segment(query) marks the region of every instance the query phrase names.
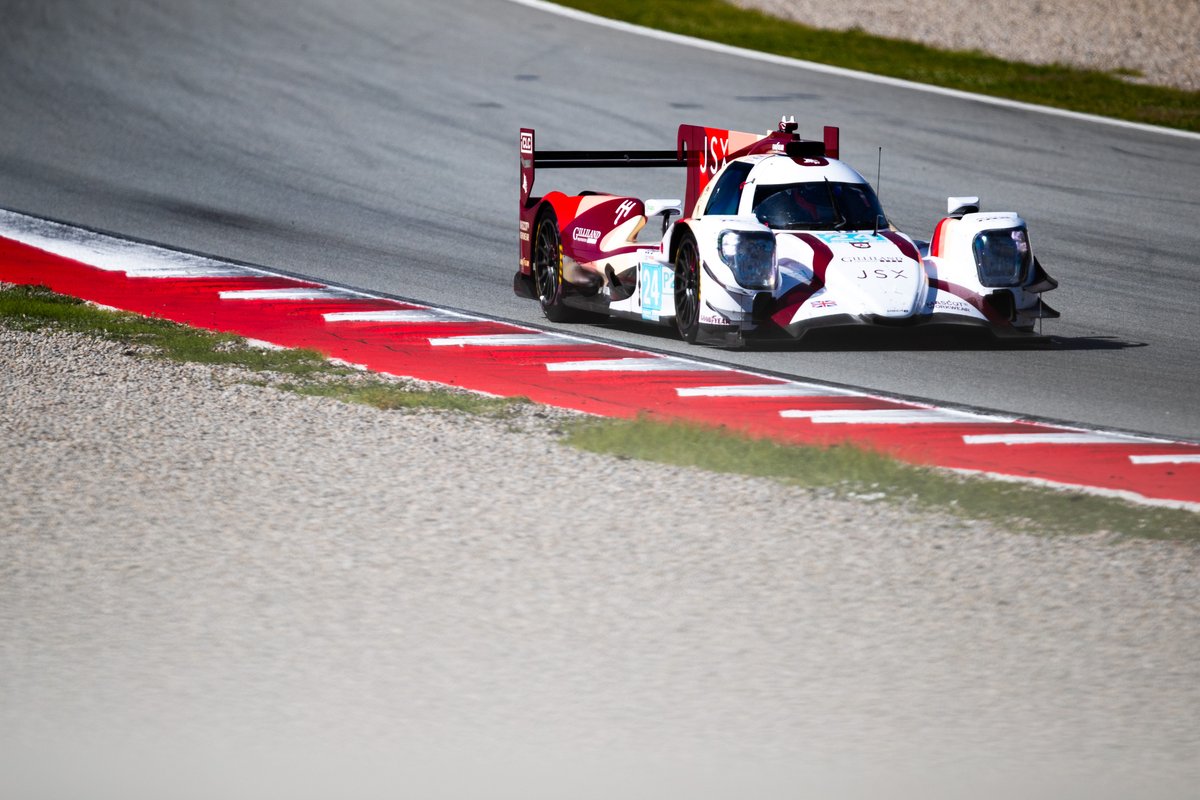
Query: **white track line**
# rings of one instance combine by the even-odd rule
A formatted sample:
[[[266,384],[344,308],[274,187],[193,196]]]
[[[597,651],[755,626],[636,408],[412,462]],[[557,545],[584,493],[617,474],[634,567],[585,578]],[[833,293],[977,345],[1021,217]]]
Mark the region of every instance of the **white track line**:
[[[0,209],[0,235],[38,249],[109,272],[122,272],[132,277],[170,278],[175,277],[260,277],[274,274],[269,271],[237,265],[191,254],[170,250],[162,247],[130,241],[42,219]]]
[[[328,312],[322,316],[327,323],[353,322],[358,323],[366,322],[396,324],[439,323],[471,321],[488,321],[481,318],[438,309],[386,309],[388,310]]]
[[[511,334],[469,335],[433,338],[428,339],[431,346],[473,346],[496,347],[579,347],[590,343],[550,333],[513,333]]]
[[[676,388],[678,397],[739,397],[744,398],[858,396],[866,396],[858,392],[830,387],[801,383],[774,383],[770,384],[756,384]]]
[[[692,37],[647,28],[567,8],[541,0],[508,0],[514,3],[574,20],[656,40],[775,65],[832,75],[1002,107],[1158,134],[1200,140],[1200,133],[1161,127],[978,94],[926,84],[756,51]]]
[[[564,362],[547,362],[546,367],[549,372],[577,372],[598,371],[621,372],[675,371],[722,371],[728,368],[683,359],[664,357],[656,357],[646,358],[630,357],[617,359]]]
[[[1170,454],[1166,455],[1130,455],[1130,462],[1136,465],[1179,464],[1200,464],[1200,454]]]
[[[964,435],[963,440],[966,445],[990,445],[994,444],[1019,445],[1060,444],[1066,445],[1079,444],[1104,444],[1111,443],[1134,444],[1141,442],[1163,443],[1168,440],[1162,440],[1110,434],[1083,432],[1048,432],[1040,433],[1003,434],[987,435]]]
[[[915,424],[990,424],[1013,422],[1012,418],[993,416],[943,409],[913,409],[837,410],[780,410],[780,416],[785,418],[808,419],[817,424],[875,424],[892,425]]]
[[[317,288],[284,288],[237,290],[221,291],[219,295],[221,300],[284,301],[304,301],[357,299],[366,298],[377,299],[370,295],[346,289],[326,287]]]

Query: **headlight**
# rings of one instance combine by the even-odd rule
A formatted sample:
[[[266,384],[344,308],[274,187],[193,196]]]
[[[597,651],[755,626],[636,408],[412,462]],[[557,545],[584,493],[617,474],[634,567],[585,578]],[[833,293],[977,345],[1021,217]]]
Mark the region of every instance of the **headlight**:
[[[742,231],[726,230],[719,234],[717,244],[720,257],[725,264],[731,268],[737,281],[742,287],[750,289],[772,289],[775,283],[775,237],[770,231]]]
[[[1026,229],[1022,227],[983,231],[974,236],[973,251],[980,282],[987,287],[1009,287],[1021,285],[1032,262],[1032,256]]]

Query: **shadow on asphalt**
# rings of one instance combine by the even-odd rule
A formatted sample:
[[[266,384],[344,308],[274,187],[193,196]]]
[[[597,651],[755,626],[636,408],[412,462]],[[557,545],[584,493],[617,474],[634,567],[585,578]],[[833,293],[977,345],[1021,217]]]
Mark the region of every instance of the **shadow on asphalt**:
[[[799,352],[978,351],[1043,350],[1048,351],[1103,351],[1147,347],[1147,343],[1126,340],[1113,336],[1025,336],[1010,338],[997,338],[985,329],[923,330],[881,327],[844,330],[813,330],[799,340],[785,338],[748,341],[742,349],[753,352],[793,351]],[[680,341],[673,327],[646,324],[631,320],[613,319],[594,323],[598,330],[620,331],[646,337],[647,342]]]

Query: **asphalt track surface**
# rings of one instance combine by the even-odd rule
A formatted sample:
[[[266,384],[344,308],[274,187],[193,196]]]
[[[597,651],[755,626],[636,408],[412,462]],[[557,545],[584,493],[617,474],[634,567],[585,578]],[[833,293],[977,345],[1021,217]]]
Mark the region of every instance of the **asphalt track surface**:
[[[0,206],[352,286],[539,325],[537,305],[511,295],[510,280],[516,265],[517,128],[533,126],[543,147],[671,147],[680,121],[764,131],[783,113],[794,113],[811,137],[826,123],[842,126],[843,158],[873,175],[878,146],[884,147],[881,195],[894,222],[916,236],[928,236],[951,194],[980,194],[985,208],[1017,210],[1028,219],[1038,257],[1063,286],[1047,298],[1064,316],[1045,328],[1055,339],[1049,347],[1016,349],[891,339],[734,351],[688,348],[665,331],[633,325],[576,326],[576,332],[798,376],[1024,415],[1185,438],[1200,438],[1200,309],[1199,142],[1190,139],[1004,108],[723,55],[608,30],[506,2],[367,0],[280,2],[66,2],[6,2],[0,37]],[[595,188],[651,196],[679,196],[682,173],[657,170],[593,174],[541,173],[538,190]]]

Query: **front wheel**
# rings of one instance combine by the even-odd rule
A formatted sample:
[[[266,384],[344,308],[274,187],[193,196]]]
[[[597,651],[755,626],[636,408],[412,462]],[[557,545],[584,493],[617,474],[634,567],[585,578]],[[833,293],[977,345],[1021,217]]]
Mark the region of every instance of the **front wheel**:
[[[562,304],[563,292],[562,254],[561,240],[555,217],[551,212],[541,215],[536,227],[533,257],[533,271],[537,296],[544,315],[552,322],[566,322],[575,318],[575,311]]]
[[[675,304],[675,324],[682,338],[689,343],[695,343],[698,337],[701,302],[700,285],[700,259],[695,237],[688,231],[683,236],[675,258],[674,294]]]

